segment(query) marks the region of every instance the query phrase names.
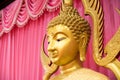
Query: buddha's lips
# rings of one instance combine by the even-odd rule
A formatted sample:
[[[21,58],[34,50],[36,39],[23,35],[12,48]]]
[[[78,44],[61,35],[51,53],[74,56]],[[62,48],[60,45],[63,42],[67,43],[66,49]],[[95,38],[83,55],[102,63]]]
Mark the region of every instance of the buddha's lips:
[[[54,58],[58,56],[59,55],[55,52],[50,52],[49,55],[51,58]]]

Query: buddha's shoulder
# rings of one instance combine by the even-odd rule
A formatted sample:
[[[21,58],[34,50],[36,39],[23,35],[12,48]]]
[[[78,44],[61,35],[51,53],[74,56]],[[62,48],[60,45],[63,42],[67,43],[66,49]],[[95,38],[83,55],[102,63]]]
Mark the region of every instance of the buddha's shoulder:
[[[77,78],[82,78],[82,80],[109,80],[109,78],[103,74],[90,69],[84,68],[80,69],[79,69],[73,72],[71,75],[73,75]]]
[[[100,73],[90,69],[84,68],[80,69],[79,69],[75,71],[74,71],[68,75],[58,75],[56,76],[52,79],[50,80],[108,80],[110,79],[106,76]]]

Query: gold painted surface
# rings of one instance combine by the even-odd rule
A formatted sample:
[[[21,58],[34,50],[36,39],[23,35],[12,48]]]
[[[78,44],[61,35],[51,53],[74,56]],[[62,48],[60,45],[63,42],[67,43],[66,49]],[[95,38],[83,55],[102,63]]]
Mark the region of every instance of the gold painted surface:
[[[118,80],[120,80],[120,63],[117,59],[116,56],[119,55],[120,49],[120,29],[118,29],[118,30],[111,40],[108,42],[104,50],[103,45],[103,21],[104,23],[103,16],[104,16],[103,13],[102,6],[101,8],[100,1],[98,0],[82,0],[82,1],[84,5],[86,15],[87,14],[91,16],[93,20],[94,24],[93,37],[93,49],[94,53],[93,56],[95,61],[98,65],[106,67],[112,70],[116,76]],[[120,11],[117,9],[116,9],[118,12],[120,15]],[[103,56],[104,55],[106,56]]]
[[[42,50],[43,50],[41,54],[41,60],[43,64],[43,68],[45,69],[45,73],[43,79],[44,80],[82,80],[80,79],[87,80],[109,80],[108,77],[107,77],[104,75],[95,71],[85,68],[82,67],[82,64],[85,59],[86,51],[90,36],[90,28],[88,23],[85,19],[80,16],[76,9],[73,8],[72,4],[73,4],[72,0],[63,0],[62,8],[59,15],[54,18],[49,22],[47,30],[48,48],[47,47],[48,53],[48,57],[45,53],[43,48]],[[60,73],[57,75],[53,75],[58,69],[59,67]],[[41,47],[44,48],[44,46]]]

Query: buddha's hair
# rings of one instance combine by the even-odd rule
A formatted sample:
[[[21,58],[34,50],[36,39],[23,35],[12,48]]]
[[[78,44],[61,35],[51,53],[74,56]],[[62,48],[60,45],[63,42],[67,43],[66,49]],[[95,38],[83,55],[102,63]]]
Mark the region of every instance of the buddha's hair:
[[[72,32],[75,39],[75,41],[76,39],[78,43],[80,41],[79,38],[80,40],[80,35],[82,35],[82,33],[86,33],[89,41],[90,33],[90,27],[88,23],[85,19],[80,16],[76,9],[75,9],[71,6],[64,6],[66,7],[62,10],[61,10],[59,15],[55,17],[50,21],[48,25],[48,29],[51,27],[53,27],[60,24],[67,26],[71,31]]]

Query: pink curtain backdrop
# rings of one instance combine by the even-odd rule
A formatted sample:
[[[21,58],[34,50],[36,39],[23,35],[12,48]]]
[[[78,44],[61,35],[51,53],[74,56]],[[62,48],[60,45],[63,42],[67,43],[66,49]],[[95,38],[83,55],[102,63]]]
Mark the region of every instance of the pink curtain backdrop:
[[[59,8],[61,4],[61,0],[17,0],[4,9],[2,11],[2,18],[0,18],[0,80],[42,80],[42,77],[44,73],[40,59],[40,51],[41,43],[45,33],[46,33],[46,27],[48,22],[55,16],[59,13]],[[120,25],[120,15],[116,10],[116,8],[120,9],[120,0],[101,0],[101,3],[103,7],[104,13],[104,46],[109,41],[118,29]],[[93,54],[92,47],[92,34],[91,36],[90,42],[89,44],[87,54],[87,59],[84,64],[84,66],[92,69],[102,73],[106,75],[112,80],[116,80],[116,79],[113,73],[109,70],[105,68],[96,65],[92,57],[92,52]],[[74,0],[75,7],[77,8],[81,16],[82,16],[88,20],[91,26],[91,30],[93,28],[92,25],[92,20],[90,16],[85,16],[84,13],[84,9],[81,0]]]

